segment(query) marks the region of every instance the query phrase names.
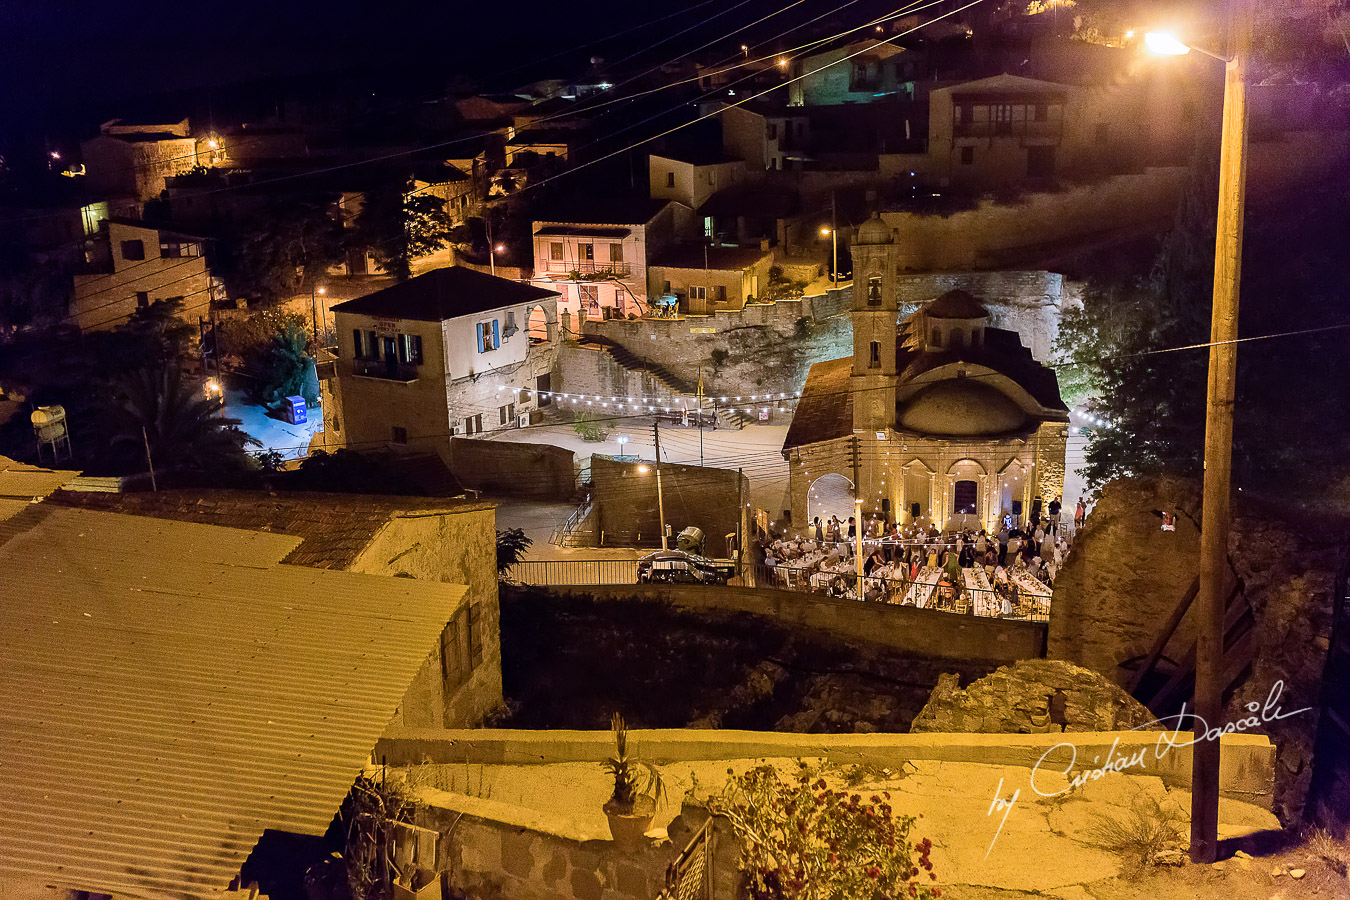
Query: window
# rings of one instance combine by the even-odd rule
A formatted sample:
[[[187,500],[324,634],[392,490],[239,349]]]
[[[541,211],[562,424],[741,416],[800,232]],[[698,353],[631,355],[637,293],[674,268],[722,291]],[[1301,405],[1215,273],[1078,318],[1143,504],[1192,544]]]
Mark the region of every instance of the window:
[[[970,146],[965,146],[960,148],[960,163],[963,165],[971,165],[974,161],[974,148]]]
[[[966,107],[957,104],[954,108],[954,120],[956,125],[961,125],[965,123],[968,117]]]
[[[121,254],[124,260],[133,260],[137,261],[145,259],[144,243],[140,240],[126,240],[121,242]]]
[[[666,173],[666,188],[675,188],[675,175],[674,170]]]
[[[499,425],[504,426],[514,423],[515,415],[515,403],[513,402],[499,407]]]
[[[1096,144],[1107,144],[1109,141],[1109,123],[1097,123],[1094,129],[1094,139]]]
[[[594,245],[591,243],[583,243],[579,245],[579,258],[583,261],[594,261]]]
[[[613,243],[609,245],[609,261],[612,263],[624,263],[624,251],[622,243]]]
[[[776,140],[778,135],[778,127],[776,123],[768,123],[768,140]]]
[[[482,414],[477,414],[464,419],[464,431],[466,435],[472,435],[482,433],[483,429],[482,422]]]
[[[462,665],[463,658],[459,648],[459,616],[455,615],[446,625],[441,634],[441,663],[443,680],[447,689],[454,689],[461,685],[467,675],[466,667]]]
[[[530,398],[530,393],[528,389],[520,388],[518,395],[518,400],[519,404],[523,405],[529,402]]]
[[[958,514],[975,515],[977,510],[977,502],[978,486],[976,482],[971,480],[964,480],[955,482],[953,490],[953,513]]]
[[[998,135],[1010,135],[1012,132],[1012,106],[1009,104],[998,104],[993,107],[994,133]]]
[[[880,351],[880,341],[872,341],[870,343],[868,368],[881,368]]]
[[[550,261],[563,261],[564,257],[564,251],[563,244],[560,242],[553,242],[549,243]]]
[[[718,302],[726,302],[727,298],[727,293],[725,285],[718,285],[716,289],[716,298]]]
[[[933,347],[942,348],[942,339],[941,330],[937,327],[933,327],[931,335],[931,343]]]
[[[597,285],[579,285],[578,290],[581,303],[585,306],[595,308],[599,308],[599,290]]]
[[[138,309],[146,309],[149,305],[149,297],[148,292],[142,291],[136,291],[135,296]]]
[[[667,280],[663,282],[663,295],[671,295],[671,282]]]
[[[482,663],[484,654],[483,627],[483,620],[480,604],[470,604],[467,613],[468,657],[470,671]]]
[[[536,390],[538,401],[540,407],[551,405],[551,374],[543,374],[536,377]]]
[[[392,435],[391,439],[393,444],[404,445],[408,443],[407,429],[400,426],[391,426]]]
[[[420,335],[397,334],[399,361],[403,364],[419,365],[423,363],[422,346],[422,339]]]
[[[707,296],[707,291],[705,286],[691,286],[689,289],[689,296],[691,300],[706,300]]]
[[[1048,120],[1048,106],[1045,104],[1036,104],[1033,109],[1033,115],[1034,121],[1043,122]]]
[[[353,329],[353,341],[354,359],[364,359],[363,338],[363,332],[359,329]]]
[[[500,348],[500,333],[498,320],[493,320],[477,323],[477,345],[481,354]]]
[[[160,256],[166,258],[197,257],[201,255],[201,248],[200,244],[190,242],[166,241],[161,240],[160,245]]]
[[[868,277],[867,298],[867,306],[878,306],[882,305],[882,278],[878,275],[872,275]]]

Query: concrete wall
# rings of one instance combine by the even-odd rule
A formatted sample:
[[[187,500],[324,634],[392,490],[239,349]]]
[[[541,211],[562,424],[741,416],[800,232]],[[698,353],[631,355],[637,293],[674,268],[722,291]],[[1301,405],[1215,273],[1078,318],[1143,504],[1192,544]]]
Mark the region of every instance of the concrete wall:
[[[576,458],[573,452],[554,445],[454,438],[451,443],[452,472],[465,487],[539,499],[569,500],[576,491]]]
[[[748,480],[734,471],[709,467],[674,465],[663,465],[661,475],[665,517],[671,536],[668,546],[675,547],[675,536],[687,526],[696,526],[703,530],[706,538],[706,551],[709,556],[726,557],[731,553],[725,535],[740,532],[743,494],[748,499]],[[598,525],[608,546],[632,545],[639,540],[645,545],[660,539],[656,474],[649,464],[619,462],[595,454],[591,457],[592,499],[597,510]]]
[[[413,512],[393,516],[349,568],[350,571],[467,585],[464,603],[478,607],[481,622],[482,658],[465,683],[456,687],[444,683],[439,649],[428,658],[406,694],[400,710],[399,725],[466,727],[478,724],[488,712],[502,703],[500,624],[495,547],[495,506],[484,504],[461,504],[447,511]],[[456,627],[456,638],[465,650],[465,627]]]
[[[667,761],[778,758],[823,758],[835,763],[894,767],[902,760],[930,760],[1032,768],[1044,757],[1043,770],[1064,772],[1076,758],[1078,771],[1092,758],[1103,759],[1114,744],[1113,758],[1129,758],[1144,749],[1143,764],[1130,772],[1159,776],[1170,787],[1189,789],[1192,763],[1189,745],[1155,754],[1161,732],[1136,731],[1029,734],[796,734],[724,730],[656,729],[630,731],[630,739],[641,745],[645,757]],[[374,759],[387,758],[389,765],[432,763],[528,764],[602,761],[612,753],[613,739],[609,731],[536,731],[489,729],[467,731],[392,729],[376,744]],[[1274,749],[1265,734],[1224,734],[1219,786],[1224,796],[1270,808],[1274,774]],[[1191,741],[1191,732],[1178,732],[1173,739],[1178,746]]]
[[[685,608],[726,610],[766,616],[792,626],[815,629],[846,640],[872,643],[933,657],[1001,663],[1040,657],[1044,653],[1046,625],[1039,623],[984,618],[887,604],[862,603],[808,594],[757,588],[663,584],[638,586],[632,585],[570,587],[550,587],[552,591],[609,599],[630,598],[668,603]]]
[[[901,270],[916,271],[994,268],[1028,258],[1057,243],[1079,240],[1091,235],[1167,221],[1172,215],[1188,174],[1184,167],[1150,168],[1141,173],[1118,175],[1096,183],[1069,188],[1063,191],[1029,194],[1017,203],[1002,205],[985,198],[976,209],[944,216],[886,212],[881,215],[897,232]]]

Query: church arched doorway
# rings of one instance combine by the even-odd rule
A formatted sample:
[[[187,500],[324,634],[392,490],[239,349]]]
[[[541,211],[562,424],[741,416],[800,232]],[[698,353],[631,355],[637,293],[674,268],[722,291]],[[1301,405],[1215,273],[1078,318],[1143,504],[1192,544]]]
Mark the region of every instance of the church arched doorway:
[[[817,516],[826,524],[831,516],[837,516],[846,529],[847,518],[854,514],[854,485],[849,479],[836,473],[829,473],[818,478],[809,486],[808,495],[807,524],[811,523]]]

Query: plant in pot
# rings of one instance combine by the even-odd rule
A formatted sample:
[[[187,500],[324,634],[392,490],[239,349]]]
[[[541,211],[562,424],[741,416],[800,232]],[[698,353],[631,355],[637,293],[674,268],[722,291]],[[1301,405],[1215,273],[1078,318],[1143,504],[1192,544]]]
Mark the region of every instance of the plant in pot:
[[[659,771],[652,765],[637,758],[636,752],[629,752],[627,726],[621,714],[615,713],[611,721],[615,742],[615,755],[602,763],[602,768],[615,779],[612,797],[603,805],[614,841],[623,846],[639,846],[653,818],[658,804],[665,800],[665,787]]]

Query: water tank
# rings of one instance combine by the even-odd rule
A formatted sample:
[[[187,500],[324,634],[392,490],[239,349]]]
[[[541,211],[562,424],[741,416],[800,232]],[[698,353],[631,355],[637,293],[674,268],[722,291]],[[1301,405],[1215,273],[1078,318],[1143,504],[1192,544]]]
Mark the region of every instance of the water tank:
[[[67,429],[66,424],[66,414],[64,408],[58,405],[39,407],[29,416],[40,441],[47,442],[58,440],[65,437]]]

